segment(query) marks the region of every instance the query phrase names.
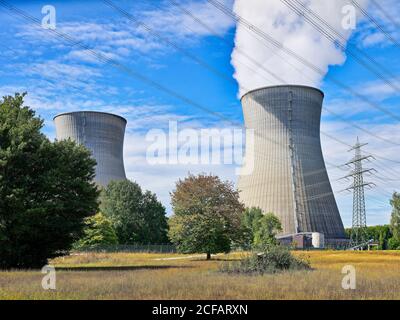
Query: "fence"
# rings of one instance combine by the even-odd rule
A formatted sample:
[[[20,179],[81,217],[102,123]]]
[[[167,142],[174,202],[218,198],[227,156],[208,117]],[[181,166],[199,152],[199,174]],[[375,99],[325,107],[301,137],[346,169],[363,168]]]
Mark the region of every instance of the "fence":
[[[103,246],[85,247],[74,250],[77,252],[102,252],[113,253],[117,252],[146,253],[176,253],[177,251],[175,246],[170,244],[134,244],[130,245],[119,245],[109,246],[111,245]]]

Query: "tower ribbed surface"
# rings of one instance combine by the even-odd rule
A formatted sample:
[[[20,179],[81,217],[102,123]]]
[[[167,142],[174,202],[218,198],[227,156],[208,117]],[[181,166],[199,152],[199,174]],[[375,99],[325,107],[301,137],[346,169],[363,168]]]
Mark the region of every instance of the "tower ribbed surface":
[[[278,86],[259,89],[248,93],[242,99],[245,122],[248,129],[254,129],[254,171],[249,175],[244,175],[239,177],[238,187],[241,192],[241,199],[247,207],[259,207],[265,212],[272,212],[280,218],[283,228],[283,234],[290,234],[302,232],[319,232],[332,239],[345,237],[343,225],[333,193],[325,165],[320,142],[320,124],[322,104],[324,96],[322,92],[314,88],[299,86]]]
[[[123,147],[126,124],[125,118],[110,114],[98,112],[73,112],[56,116],[54,120],[55,122],[57,139],[62,140],[70,138],[76,142],[85,146],[91,151],[94,158],[97,162],[95,180],[98,185],[106,187],[111,180],[122,180],[126,179],[123,158]]]

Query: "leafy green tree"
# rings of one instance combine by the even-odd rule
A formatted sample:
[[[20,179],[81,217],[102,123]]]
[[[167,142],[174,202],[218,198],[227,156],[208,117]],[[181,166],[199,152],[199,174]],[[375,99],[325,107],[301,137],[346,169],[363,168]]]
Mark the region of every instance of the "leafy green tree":
[[[245,249],[249,249],[253,246],[256,232],[259,225],[259,221],[263,216],[262,210],[259,208],[254,207],[250,208],[246,208],[242,218],[242,223],[244,230],[244,237],[243,235],[244,241],[244,247]]]
[[[207,253],[207,259],[211,259],[211,254],[215,254],[221,252],[229,252],[233,243],[241,239],[243,230],[241,222],[241,217],[245,208],[239,200],[239,193],[235,190],[231,182],[223,182],[216,176],[200,174],[199,176],[190,175],[186,178],[177,182],[175,191],[171,195],[172,205],[174,214],[170,219],[170,228],[169,235],[172,242],[177,246],[179,251],[187,253]]]
[[[381,250],[387,250],[388,248],[388,242],[390,238],[391,233],[389,227],[387,226],[380,226],[379,231],[379,237],[378,239],[379,245],[378,249]]]
[[[400,241],[400,194],[396,192],[395,192],[390,202],[392,207],[392,211],[390,227],[392,233],[395,240]]]
[[[28,107],[24,106],[24,95],[17,94],[13,97],[9,96],[3,98],[0,102],[0,268],[32,268],[41,267],[47,263],[47,259],[55,257],[69,250],[74,242],[80,238],[84,225],[84,219],[94,214],[98,208],[97,200],[98,192],[97,188],[93,181],[96,163],[87,149],[71,141],[51,142],[40,132],[43,126],[43,120],[35,116],[35,112]]]
[[[375,249],[381,250],[385,250],[390,249],[389,242],[393,235],[392,234],[390,225],[380,225],[376,226],[370,226],[366,227],[366,231],[368,238],[368,239],[372,239],[374,242],[378,242],[379,246]],[[347,236],[350,237],[351,232],[352,228],[347,228],[346,231]]]
[[[93,247],[107,245],[118,245],[118,238],[112,224],[110,220],[101,213],[99,213],[94,216],[87,218],[85,222],[84,236],[75,244],[75,248],[79,249],[82,248]]]
[[[147,243],[166,243],[168,240],[167,234],[168,226],[165,208],[157,199],[156,195],[148,191],[143,193],[142,189],[137,183],[127,180],[123,181],[112,181],[103,191],[101,197],[101,210],[105,216],[110,219],[117,234],[119,243],[122,244]]]
[[[244,213],[242,219],[242,223],[244,227],[245,233],[245,249],[255,248],[259,249],[269,245],[277,245],[276,236],[277,234],[282,231],[282,226],[280,221],[273,213],[263,214],[261,208],[247,208]]]
[[[262,248],[273,245],[277,245],[276,235],[280,232],[282,232],[282,226],[280,221],[278,217],[277,217],[272,213],[267,213],[260,218],[257,222],[254,237],[254,246],[257,248]]]

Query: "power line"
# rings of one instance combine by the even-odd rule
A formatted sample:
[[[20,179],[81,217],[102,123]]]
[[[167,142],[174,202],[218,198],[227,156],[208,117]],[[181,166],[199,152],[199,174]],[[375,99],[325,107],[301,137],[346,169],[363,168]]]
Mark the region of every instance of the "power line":
[[[375,59],[369,56],[356,48],[352,49],[347,47],[346,48],[347,40],[328,23],[316,13],[306,6],[299,1],[295,0],[292,1],[288,0],[280,0],[280,1],[299,16],[303,18],[307,23],[313,27],[322,35],[334,44],[340,47],[344,53],[345,51],[350,55],[362,66],[377,76],[388,85],[398,91],[400,90],[397,84],[385,78],[385,76],[379,70],[383,70],[390,75],[391,78],[396,78],[393,74],[383,66],[378,63]],[[310,15],[315,18],[328,28],[333,34],[329,33],[329,31],[324,28],[320,24],[310,17]],[[370,62],[368,63],[357,55],[360,54]],[[343,41],[341,42],[336,40],[339,38]],[[377,69],[373,68],[375,65]],[[353,52],[354,49],[357,53]]]
[[[400,29],[400,25],[395,20],[378,2],[374,0],[370,0],[374,5],[374,6],[378,8],[387,19],[398,29]]]
[[[213,36],[217,37],[222,41],[229,47],[231,47],[231,43],[224,37],[219,35],[216,31],[205,23],[200,19],[193,14],[190,10],[184,7],[176,1],[174,0],[167,0],[170,2],[195,21],[200,25],[206,29],[213,34]],[[241,55],[245,57],[260,69],[269,74],[273,77],[280,82],[284,84],[288,83],[276,74],[266,68],[260,63],[249,55],[243,50],[239,48],[237,48],[237,52]],[[159,7],[157,8],[161,8],[158,6],[153,3],[153,5]]]
[[[342,83],[338,80],[329,74],[326,77],[326,72],[313,64],[304,58],[300,56],[292,50],[286,47],[280,42],[240,16],[235,13],[231,12],[231,10],[216,0],[206,0],[211,4],[219,10],[236,21],[239,24],[243,25],[251,32],[255,34],[271,44],[278,49],[282,50],[284,52],[288,55],[294,58],[307,67],[320,75],[325,77],[336,85],[342,88],[353,95],[355,97],[365,102],[372,107],[386,114],[396,120],[400,121],[400,116],[399,116],[384,108],[380,106],[354,90],[350,87]],[[288,60],[282,59],[286,62]]]
[[[380,23],[365,10],[363,8],[356,0],[350,0],[352,4],[358,8],[360,12],[374,24],[386,37],[389,40],[395,45],[399,48],[400,48],[400,43],[388,32],[380,25]]]
[[[66,33],[61,32],[56,29],[46,29],[44,30],[66,41],[72,46],[78,47],[84,50],[85,54],[90,55],[99,61],[109,65],[150,86],[175,98],[195,107],[200,110],[209,113],[222,120],[229,122],[235,126],[242,127],[241,123],[235,122],[223,115],[207,108],[200,104],[176,92],[141,74],[132,70],[132,69],[113,59],[107,57],[103,54],[94,50],[80,41],[77,41]],[[41,27],[41,22],[37,19],[21,10],[11,5],[4,0],[0,0],[0,5],[38,26]]]
[[[372,132],[357,125],[353,122],[347,119],[335,112],[325,107],[324,110],[338,118],[345,122],[349,123],[350,124],[355,128],[382,141],[395,146],[400,146],[400,143],[397,143],[382,137]]]
[[[382,138],[379,136],[370,132],[367,130],[355,125],[350,121],[338,115],[324,106],[325,110],[339,118],[343,121],[348,123],[354,127],[370,135],[387,143],[391,144],[400,145],[400,144],[396,144],[389,140]],[[198,23],[208,30],[212,30],[212,29],[208,27],[205,23],[196,17],[188,10],[183,7],[174,0],[169,0],[170,2],[174,4],[191,17]],[[250,58],[252,62],[257,63],[257,61],[249,56],[249,55],[245,54],[245,55],[249,60]],[[266,68],[258,63],[258,66],[263,68],[264,69]],[[235,49],[240,51],[238,52],[244,52],[239,48]],[[226,39],[217,35],[220,38],[222,38],[222,40],[226,41]],[[283,83],[285,81],[281,79]]]
[[[164,92],[201,110],[207,112],[232,123],[235,123],[223,116],[218,113],[214,112],[195,102],[171,90],[148,78],[131,70],[131,69],[116,61],[107,57],[100,53],[98,53],[81,42],[76,41],[68,35],[64,33],[59,32],[55,30],[47,30],[59,37],[62,38],[74,46],[78,46],[84,50],[85,54],[89,54],[93,56],[98,60],[105,63],[109,63],[111,66],[120,70],[157,89]],[[9,5],[4,1],[0,1],[0,3],[8,9],[29,20],[35,24],[40,25],[40,21],[28,15],[21,10]],[[326,171],[326,168],[318,170],[315,170],[315,172],[309,172],[306,174],[313,174],[317,172],[322,172]]]
[[[44,30],[51,33],[57,37],[61,38],[70,44],[70,45],[79,47],[84,50],[85,54],[89,54],[101,62],[106,63],[115,68],[142,82],[159,90],[200,110],[213,115],[238,127],[248,129],[241,124],[239,124],[224,116],[207,108],[200,104],[146,77],[136,72],[111,58],[107,58],[104,54],[97,52],[81,42],[75,40],[67,34],[53,29]],[[41,26],[40,21],[21,10],[9,4],[5,0],[0,0],[0,5],[39,26]],[[326,172],[326,168],[316,170],[306,173],[305,176],[307,176],[323,172]],[[260,137],[269,140],[274,143],[279,145],[279,143],[267,137]]]
[[[115,5],[112,1],[108,0],[101,0],[105,3],[126,17],[130,20],[135,22],[146,27],[147,30],[151,30],[151,28],[147,26],[142,22],[140,22],[135,18],[131,17],[133,16],[123,9]],[[193,17],[195,17],[189,11],[179,5],[173,0],[168,0],[177,5],[186,13]],[[374,133],[369,133],[372,135],[377,138],[389,143],[393,143],[390,141],[385,139],[373,134]],[[206,27],[208,26],[201,21],[202,20],[197,19],[195,20],[202,24],[202,26]],[[344,121],[348,122],[353,125],[352,123],[343,118],[341,118],[343,122]],[[364,131],[368,133],[368,131],[359,127],[356,127]],[[167,44],[171,44],[169,40]],[[278,78],[278,80],[284,81],[283,80]],[[247,55],[246,56],[250,58],[252,58]],[[331,166],[335,167],[337,166],[333,165]],[[254,59],[251,60],[255,61]],[[271,75],[275,76],[274,74]],[[325,109],[327,109],[326,106]]]
[[[82,88],[68,82],[63,79],[62,81],[67,84],[69,88],[72,88],[82,93]],[[11,51],[17,55],[20,54],[16,50],[3,44],[4,43],[0,43],[0,46],[7,49],[7,50]],[[56,89],[57,89],[56,84],[55,86],[54,82],[49,79],[45,78],[42,77],[41,80],[48,83],[51,86]],[[31,70],[35,72],[36,71],[37,73],[42,75],[40,70],[36,67],[34,66],[30,66]],[[92,85],[91,84],[81,79],[77,79],[80,80],[78,81],[88,86]],[[59,79],[56,80],[59,81]]]
[[[386,161],[391,161],[389,162],[400,164],[400,161],[394,160],[384,157],[380,156],[375,154],[374,156],[378,159],[380,159]]]
[[[344,141],[338,138],[333,136],[330,134],[326,132],[321,131],[321,134],[343,145],[348,147],[352,147],[351,145]],[[369,154],[370,154],[376,158],[385,161],[389,161],[395,163],[400,164],[400,161],[398,161],[377,155],[376,153],[369,152]],[[399,174],[400,176],[400,173],[396,173]],[[387,168],[383,169],[386,170],[386,169]],[[393,172],[390,173],[393,174]]]
[[[193,19],[197,19],[195,20],[203,26],[203,27],[208,29],[214,36],[218,38],[222,41],[228,46],[230,47],[231,43],[222,36],[217,33],[210,28],[199,19],[198,19],[194,16],[192,16]],[[256,66],[264,70],[270,76],[283,84],[285,83],[283,79],[260,64]],[[266,78],[265,76],[261,74],[255,69],[246,63],[242,61],[238,62],[254,73],[258,73],[263,79],[271,83],[271,79]],[[177,7],[179,6],[180,9],[186,13],[184,14],[190,14],[189,10],[186,9],[181,6],[173,1],[174,0],[170,0],[168,1],[174,2]],[[151,7],[152,6],[161,10],[162,11],[166,11],[166,10],[156,3],[151,3]],[[250,60],[255,64],[258,62],[253,59],[252,61],[250,56],[248,56],[243,50],[242,55],[246,57]],[[185,25],[185,28],[193,33],[195,33],[195,31],[191,28]],[[168,14],[172,17],[176,17],[171,12],[170,14],[167,10]],[[119,8],[122,10],[124,9]]]
[[[339,118],[343,121],[348,123],[352,126],[370,135],[387,143],[396,145],[396,146],[400,145],[395,143],[394,142],[381,137],[363,128],[356,125],[349,120],[346,119],[330,110],[325,106],[324,107],[325,110]],[[191,17],[198,23],[205,28],[210,31],[223,40],[226,41],[226,39],[220,36],[216,35],[216,33],[206,24],[191,13],[190,11],[183,7],[174,0],[168,0],[175,5],[180,8],[181,12],[182,11]],[[246,53],[245,56],[253,62],[257,63],[257,61],[248,55]],[[258,63],[258,66],[260,66],[264,69],[266,68]],[[239,48],[236,48],[239,49],[241,53],[243,51]],[[283,83],[285,81],[281,79],[280,79]],[[156,7],[160,8],[159,6]]]
[[[216,75],[221,78],[235,84],[236,85],[237,83],[231,75],[226,75],[207,63],[207,62],[186,50],[177,44],[173,41],[161,35],[161,34],[154,30],[144,22],[139,20],[132,15],[128,12],[120,7],[116,5],[110,0],[102,0],[102,2],[129,20],[144,28],[148,32],[163,42],[172,47],[179,52],[189,58]],[[245,88],[240,88],[248,91],[250,89]]]

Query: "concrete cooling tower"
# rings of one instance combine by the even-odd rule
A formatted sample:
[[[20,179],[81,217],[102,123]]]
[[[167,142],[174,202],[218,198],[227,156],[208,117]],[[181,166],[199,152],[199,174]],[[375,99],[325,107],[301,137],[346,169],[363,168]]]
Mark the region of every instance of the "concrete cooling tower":
[[[245,121],[247,129],[254,129],[254,170],[248,175],[239,176],[238,187],[241,192],[241,199],[247,207],[260,207],[265,213],[270,212],[275,214],[280,218],[283,229],[283,235],[312,232],[323,233],[326,239],[341,239],[345,238],[344,228],[333,193],[323,158],[320,140],[320,128],[321,112],[324,95],[322,91],[314,88],[302,86],[273,86],[252,91],[243,96],[242,102]],[[252,161],[247,153],[247,161]]]
[[[80,144],[84,145],[92,152],[93,156],[97,162],[95,182],[99,185],[105,187],[111,180],[125,180],[126,176],[124,167],[123,154],[123,145],[126,125],[127,121],[123,118],[119,116],[111,114],[99,112],[86,111],[84,112],[75,112],[60,114],[54,118],[57,139],[62,140],[70,138]]]

